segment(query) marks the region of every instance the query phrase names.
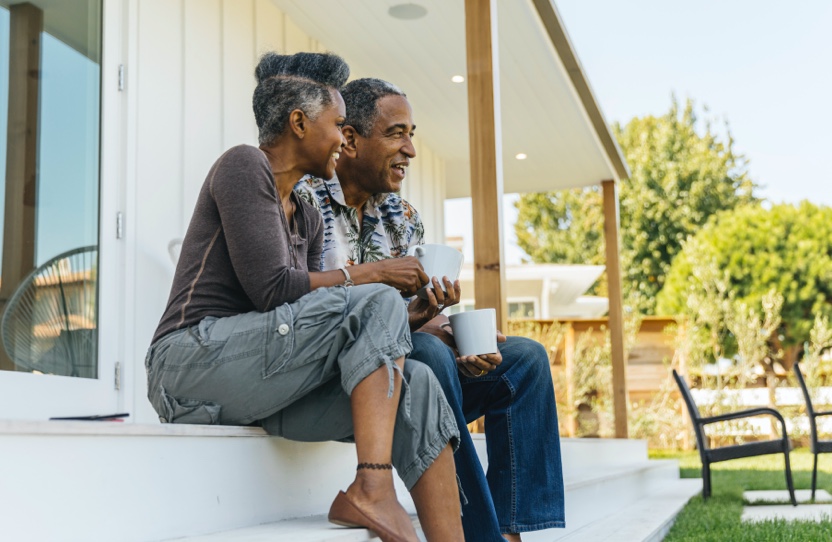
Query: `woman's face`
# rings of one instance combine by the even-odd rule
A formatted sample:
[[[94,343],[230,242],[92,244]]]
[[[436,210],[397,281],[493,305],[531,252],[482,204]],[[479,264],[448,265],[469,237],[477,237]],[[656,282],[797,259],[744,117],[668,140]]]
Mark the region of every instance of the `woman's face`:
[[[316,120],[309,120],[309,129],[305,138],[304,145],[308,151],[307,155],[308,161],[307,173],[311,174],[319,178],[330,179],[334,177],[336,164],[342,148],[346,142],[341,131],[345,121],[345,105],[343,99],[337,90],[331,89],[330,93],[332,98],[332,105],[326,106]]]

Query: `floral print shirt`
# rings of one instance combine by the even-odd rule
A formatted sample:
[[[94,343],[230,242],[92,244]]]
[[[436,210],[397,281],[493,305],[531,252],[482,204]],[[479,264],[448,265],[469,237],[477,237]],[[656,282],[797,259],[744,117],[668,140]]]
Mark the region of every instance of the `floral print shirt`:
[[[405,256],[410,245],[424,245],[424,227],[416,209],[396,193],[376,194],[366,202],[363,212],[363,222],[359,225],[356,210],[346,205],[340,184],[336,177],[331,180],[324,180],[307,175],[298,182],[294,189],[296,193],[322,213],[324,227],[324,238],[321,259],[321,270],[326,271],[352,265]]]

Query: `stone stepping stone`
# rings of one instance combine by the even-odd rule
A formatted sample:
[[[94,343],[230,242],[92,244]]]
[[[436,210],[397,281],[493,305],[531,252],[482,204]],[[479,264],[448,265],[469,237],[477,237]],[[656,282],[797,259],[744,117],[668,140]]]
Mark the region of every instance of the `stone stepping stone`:
[[[754,491],[745,491],[743,494],[744,499],[747,503],[752,504],[763,502],[772,503],[782,502],[783,503],[790,503],[788,490],[756,490]],[[811,490],[807,489],[795,490],[796,499],[799,504],[811,501]],[[815,502],[832,502],[832,496],[828,491],[818,489],[815,494]]]
[[[832,521],[832,505],[804,505],[794,506],[790,505],[771,505],[749,506],[745,507],[741,519],[744,522],[760,522],[775,519],[781,519],[789,521],[813,521],[819,523],[823,521]]]

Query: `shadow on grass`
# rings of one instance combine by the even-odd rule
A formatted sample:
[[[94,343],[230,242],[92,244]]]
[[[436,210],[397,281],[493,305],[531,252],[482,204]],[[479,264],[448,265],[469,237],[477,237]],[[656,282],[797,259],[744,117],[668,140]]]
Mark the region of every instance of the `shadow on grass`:
[[[704,503],[701,494],[691,499],[679,515],[665,542],[702,541],[763,542],[800,541],[813,542],[832,539],[832,521],[828,520],[819,523],[775,520],[758,523],[742,523],[740,519],[744,507],[743,492],[749,490],[786,490],[783,454],[741,459],[712,464],[712,497]],[[811,487],[812,454],[806,449],[798,449],[790,454],[796,489],[807,489]],[[694,452],[651,452],[651,458],[679,459],[681,478],[701,478],[701,468],[698,453]],[[832,492],[832,457],[820,455],[817,488]]]

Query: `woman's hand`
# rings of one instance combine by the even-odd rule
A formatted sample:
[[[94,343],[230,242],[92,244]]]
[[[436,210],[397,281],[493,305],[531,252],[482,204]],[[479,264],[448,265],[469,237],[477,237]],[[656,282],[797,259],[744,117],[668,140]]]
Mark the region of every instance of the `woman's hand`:
[[[461,293],[459,280],[453,283],[447,277],[443,277],[445,292],[441,287],[438,278],[432,277],[432,288],[425,290],[429,299],[423,299],[419,297],[415,297],[408,306],[409,320],[411,330],[414,331],[420,328],[439,315],[441,311],[445,308],[459,303]]]

